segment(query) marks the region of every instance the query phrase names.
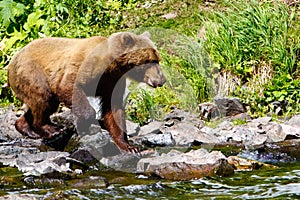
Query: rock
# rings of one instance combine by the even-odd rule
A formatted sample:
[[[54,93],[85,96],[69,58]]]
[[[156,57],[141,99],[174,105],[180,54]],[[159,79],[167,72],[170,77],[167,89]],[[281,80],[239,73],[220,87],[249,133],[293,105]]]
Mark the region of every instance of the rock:
[[[53,178],[41,177],[43,178],[33,176],[29,176],[24,178],[24,182],[26,185],[27,186],[34,188],[61,188],[66,186],[66,185],[65,181],[61,179]]]
[[[165,116],[164,121],[175,120],[180,121],[184,120],[185,116],[181,116],[177,114],[180,114],[176,112],[178,112],[178,110],[172,110],[170,113]]]
[[[230,135],[231,138],[230,139],[236,142],[241,142],[245,143],[253,138],[254,133],[250,130],[247,128],[243,126],[237,126],[235,127],[234,127]]]
[[[265,128],[266,134],[268,137],[267,143],[268,142],[280,142],[285,140],[286,136],[287,135],[283,132],[282,127],[280,124],[271,122],[271,123],[267,124]]]
[[[268,136],[265,134],[255,134],[253,137],[250,145],[253,146],[257,146],[265,144],[268,139]]]
[[[89,135],[82,136],[79,141],[81,148],[87,150],[92,156],[98,160],[100,160],[104,157],[117,155],[121,153],[117,146],[116,146],[113,141],[108,131],[102,130],[102,132],[98,132],[97,134]]]
[[[233,122],[238,120],[248,122],[251,120],[251,116],[247,113],[241,113],[234,116],[232,116],[228,119]]]
[[[190,123],[195,125],[196,127],[201,128],[204,126],[204,121],[200,119],[199,120],[199,115],[194,113],[189,112],[178,109],[174,109],[165,117],[164,121],[174,120],[173,121],[175,125],[177,123],[175,122],[180,122],[182,121]]]
[[[136,136],[137,136],[140,130],[140,126],[138,124],[128,120],[126,120],[126,124],[127,134],[129,137]]]
[[[215,144],[221,142],[221,140],[219,138],[212,134],[208,134],[204,132],[200,131],[198,131],[194,136],[193,146],[194,145],[211,144]]]
[[[88,150],[83,148],[80,148],[78,149],[70,155],[70,159],[71,158],[75,159],[83,163],[87,166],[91,166],[95,165],[98,161]]]
[[[61,127],[64,127],[70,129],[75,129],[77,117],[70,111],[72,110],[64,107],[63,110],[63,112],[55,113],[51,116],[51,121]]]
[[[106,178],[99,176],[90,176],[86,178],[80,180],[74,184],[72,184],[72,188],[81,189],[82,191],[82,189],[99,188],[104,188],[108,187],[109,184]]]
[[[273,143],[267,143],[263,145],[256,147],[250,151],[251,150],[241,151],[238,155],[238,156],[246,158],[253,160],[257,160],[261,162],[276,163],[281,162],[285,163],[290,162],[300,161],[300,139],[291,139],[293,140],[289,140]]]
[[[216,107],[218,106],[212,103],[202,103],[198,105],[199,109],[200,115],[203,120],[209,120],[213,118],[221,117],[220,111],[218,107]]]
[[[183,122],[181,122],[169,128],[163,130],[164,133],[168,133],[167,132],[171,133],[176,143],[176,145],[183,146],[188,146],[192,144],[194,142],[196,134],[199,132],[199,129],[193,125],[194,124]]]
[[[240,141],[241,141],[241,140],[240,136],[236,136],[236,137],[232,134],[236,134],[230,130],[221,130],[223,129],[219,130],[219,131],[215,133],[216,137],[218,137],[220,141],[225,142]]]
[[[18,118],[12,107],[8,107],[10,108],[0,108],[0,142],[5,142],[9,141],[13,139],[19,138],[23,138],[23,135],[18,132],[15,128],[15,122]]]
[[[102,133],[103,130],[102,130],[101,126],[93,124],[91,124],[91,126],[89,128],[89,134],[87,135],[94,135],[100,133]]]
[[[240,99],[236,98],[217,97],[216,97],[214,99],[214,103],[216,104],[219,109],[222,116],[234,116],[238,114],[246,112],[246,110],[244,106],[240,101]]]
[[[294,116],[285,124],[290,125],[294,127],[299,128],[300,128],[300,115],[296,115]]]
[[[217,126],[218,130],[231,130],[234,126],[232,122],[226,120],[224,121],[223,121]]]
[[[162,132],[167,133],[171,133],[175,141],[176,145],[183,146],[189,146],[193,144],[195,145],[206,144],[212,144],[220,142],[220,139],[214,135],[214,133],[207,130],[213,130],[207,128],[201,127],[201,129],[200,129],[194,124],[190,122],[183,121],[178,123],[171,127],[165,127],[162,131]]]
[[[148,134],[142,137],[142,143],[146,145],[151,147],[156,146],[162,146],[160,147],[167,146],[173,146],[175,144],[175,140],[173,138],[172,134],[168,132],[161,134]]]
[[[165,127],[170,127],[174,125],[175,124],[175,120],[168,120],[170,121],[166,121],[164,124]]]
[[[6,199],[21,200],[27,200],[38,199],[42,199],[46,196],[43,195],[33,194],[10,194],[2,196],[2,199]]]
[[[119,171],[135,173],[136,171],[137,162],[139,161],[139,157],[137,155],[125,153],[124,153],[113,156],[107,157],[103,157],[100,161],[101,164],[105,165],[105,166]]]
[[[225,156],[221,152],[215,151],[209,153],[206,149],[200,149],[198,150],[193,150],[187,153],[183,153],[172,149],[169,153],[160,155],[159,157],[148,158],[144,158],[139,161],[137,165],[137,172],[147,174],[145,175],[157,176],[161,178],[172,180],[188,180],[200,178],[207,176],[224,176],[233,175],[234,171],[233,167],[228,163]]]
[[[290,126],[292,125],[281,124],[282,130],[282,132],[286,135],[285,140],[288,139],[296,139],[300,138],[300,129],[298,127]]]
[[[0,162],[4,164],[4,165],[8,165],[12,167],[17,167],[21,171],[25,173],[25,175],[32,175],[37,176],[54,172],[70,172],[69,164],[66,162],[61,162],[60,159],[66,157],[70,154],[66,152],[48,151],[50,152],[40,152],[36,149],[32,149],[30,153],[29,148],[16,147],[7,146],[6,153],[1,154]],[[13,147],[15,149],[11,152],[10,152]],[[3,153],[5,150],[2,149]]]
[[[233,165],[236,169],[238,171],[251,171],[256,170],[261,168],[270,169],[274,169],[279,168],[273,165],[267,164],[257,161],[243,158],[236,156],[229,156],[227,159],[229,164]]]
[[[167,19],[172,19],[177,17],[177,13],[168,13],[163,15],[160,17]]]
[[[18,155],[23,154],[32,154],[40,152],[38,151],[40,150],[34,147],[23,147],[11,145],[6,145],[4,146],[0,146],[0,159],[3,164],[3,159],[12,158],[18,157]]]
[[[252,120],[249,124],[250,125],[256,126],[265,125],[272,121],[272,117],[260,117],[262,118],[257,118]]]
[[[149,124],[142,126],[138,135],[141,136],[143,136],[147,134],[157,134],[161,132],[160,130],[161,126],[162,128],[163,122],[153,121],[154,122],[150,122]]]
[[[205,133],[208,134],[216,134],[216,129],[206,126],[205,126],[201,128],[200,131]]]

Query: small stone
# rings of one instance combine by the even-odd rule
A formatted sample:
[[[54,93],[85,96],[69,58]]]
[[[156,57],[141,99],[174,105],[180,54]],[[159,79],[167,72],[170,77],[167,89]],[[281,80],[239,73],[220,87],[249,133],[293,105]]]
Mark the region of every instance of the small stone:
[[[164,124],[164,126],[169,127],[173,126],[175,124],[174,120],[168,120],[170,121],[166,121]]]
[[[172,19],[177,17],[177,14],[175,13],[167,13],[167,14],[160,16],[163,18],[168,19]]]
[[[158,134],[151,134],[145,135],[142,139],[142,143],[148,146],[152,146],[150,147],[157,146],[173,146],[175,144],[175,140],[173,138],[171,133],[167,132],[168,133]]]
[[[162,122],[154,121],[152,122],[151,122],[148,124],[141,127],[139,134],[139,136],[142,136],[148,134],[157,134],[161,132],[160,128],[161,128],[163,124]]]

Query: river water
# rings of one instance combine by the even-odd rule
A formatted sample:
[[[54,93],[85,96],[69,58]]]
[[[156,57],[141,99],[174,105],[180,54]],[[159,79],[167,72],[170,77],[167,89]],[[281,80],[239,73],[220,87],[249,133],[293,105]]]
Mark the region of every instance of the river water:
[[[249,172],[245,171],[241,172],[236,172],[232,177],[223,177],[203,178],[198,180],[188,181],[168,181],[160,179],[150,179],[141,175],[128,174],[124,172],[102,171],[98,171],[86,176],[95,177],[105,177],[110,183],[108,187],[103,187],[103,185],[94,183],[90,184],[84,182],[75,185],[82,185],[79,187],[73,187],[76,181],[81,182],[85,177],[74,180],[67,180],[63,183],[53,181],[52,184],[40,181],[43,184],[37,184],[32,186],[24,185],[24,177],[14,169],[5,168],[1,168],[0,176],[1,180],[0,189],[0,198],[18,199],[140,199],[234,199],[300,199],[300,163],[279,164],[277,169],[262,169]],[[9,179],[15,178],[20,181],[20,184],[12,183]]]

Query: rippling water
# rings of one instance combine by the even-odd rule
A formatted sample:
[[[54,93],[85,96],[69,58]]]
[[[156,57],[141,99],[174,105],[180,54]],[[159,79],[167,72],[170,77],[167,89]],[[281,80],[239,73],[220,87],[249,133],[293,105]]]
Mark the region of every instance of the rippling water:
[[[67,199],[296,199],[300,198],[300,163],[285,164],[274,170],[258,170],[251,172],[236,172],[234,176],[230,177],[204,178],[198,180],[177,182],[172,182],[156,179],[149,179],[143,176],[131,177],[129,182],[110,184],[109,188],[93,187],[81,189],[76,189],[67,187],[46,187],[41,189],[15,188],[17,187],[7,188],[1,192],[2,196],[12,199],[17,197],[23,199],[35,199],[54,198],[52,197]],[[111,179],[114,172],[111,174],[105,173],[98,175]],[[123,175],[121,173],[116,176]]]

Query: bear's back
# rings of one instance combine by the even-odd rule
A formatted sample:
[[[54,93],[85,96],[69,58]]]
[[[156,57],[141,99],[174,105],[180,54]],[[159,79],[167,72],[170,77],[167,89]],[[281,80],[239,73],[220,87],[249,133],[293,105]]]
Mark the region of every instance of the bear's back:
[[[39,73],[35,76],[42,76],[41,72],[44,74],[53,92],[56,92],[57,87],[63,79],[69,79],[72,77],[69,81],[73,82],[79,67],[84,60],[95,47],[105,41],[106,37],[97,36],[82,39],[70,38],[58,38],[52,37],[48,38],[36,39],[24,47],[21,51],[17,53],[8,65],[8,72],[9,84],[14,88],[23,83],[26,77],[31,77],[33,73]]]
[[[54,62],[61,63],[68,60],[79,56],[84,57],[88,54],[99,44],[106,40],[106,38],[99,36],[93,36],[95,37],[81,39],[71,38],[44,38],[35,40],[27,45],[21,52],[24,59],[33,59],[38,62],[43,66],[49,66],[50,61],[52,66]]]

